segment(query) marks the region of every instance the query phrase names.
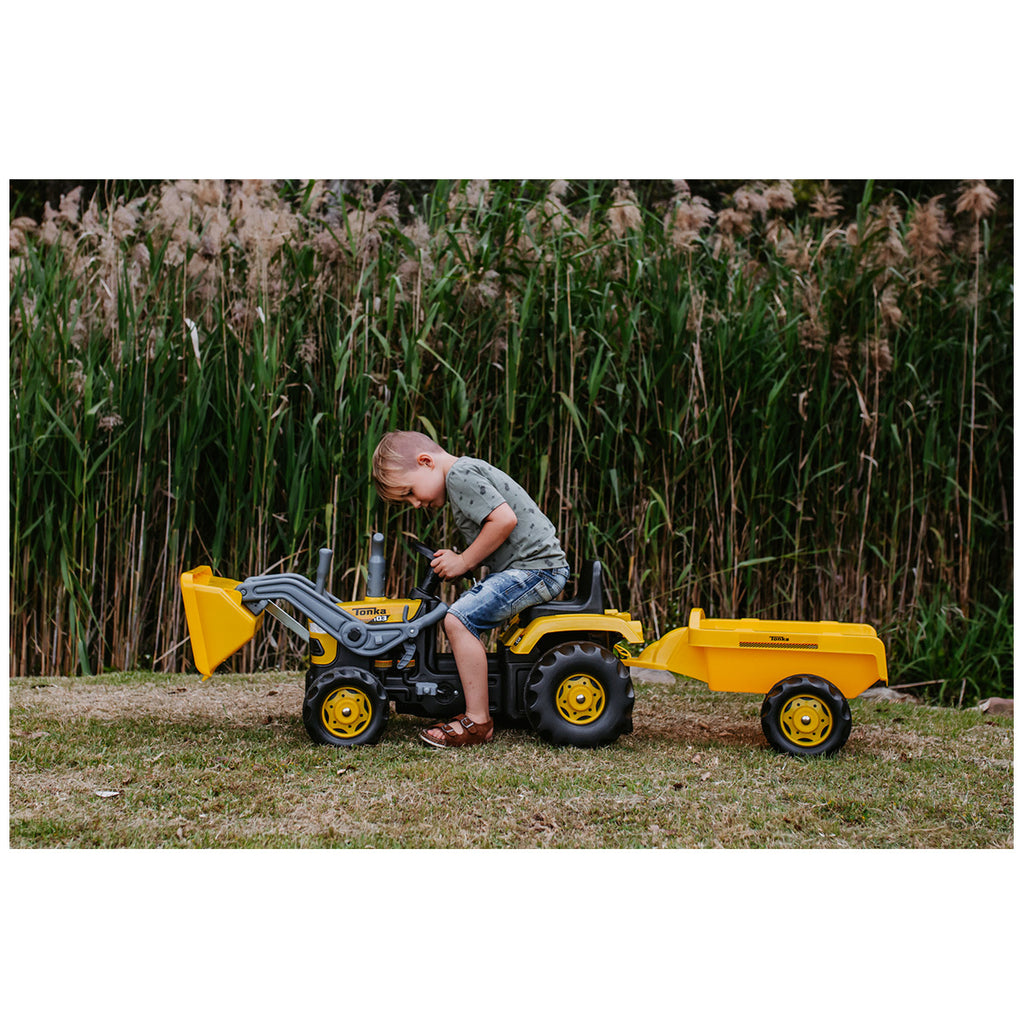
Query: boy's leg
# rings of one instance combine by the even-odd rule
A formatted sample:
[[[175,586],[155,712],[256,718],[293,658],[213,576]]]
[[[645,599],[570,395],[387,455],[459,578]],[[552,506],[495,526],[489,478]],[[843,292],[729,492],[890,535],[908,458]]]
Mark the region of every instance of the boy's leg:
[[[487,680],[487,662],[485,646],[456,616],[448,614],[443,622],[455,660],[465,697],[466,709],[465,714],[474,722],[482,724],[490,720],[489,700]],[[440,730],[431,729],[426,731],[428,735],[440,741],[444,739]],[[464,731],[456,718],[449,724],[458,733]]]
[[[473,635],[457,617],[448,614],[445,620],[445,627],[463,686],[466,703],[466,713],[474,722],[486,722],[490,717],[487,678],[487,662],[486,651],[482,640]]]
[[[540,573],[528,570],[506,570],[488,576],[455,602],[445,618],[444,623],[465,695],[466,714],[473,722],[484,723],[490,719],[486,649],[478,634],[496,627],[525,607],[553,598],[563,588],[568,571],[562,570]],[[444,739],[439,730],[428,730],[426,734],[440,741]],[[458,732],[464,731],[455,719],[450,725]]]

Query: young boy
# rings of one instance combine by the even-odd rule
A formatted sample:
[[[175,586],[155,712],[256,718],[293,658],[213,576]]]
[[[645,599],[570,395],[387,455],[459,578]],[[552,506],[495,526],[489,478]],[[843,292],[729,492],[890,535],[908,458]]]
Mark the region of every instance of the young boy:
[[[466,712],[449,722],[439,722],[418,734],[425,743],[440,748],[486,743],[493,738],[494,724],[489,711],[486,650],[481,635],[530,606],[555,599],[568,579],[568,564],[552,524],[525,491],[506,474],[482,460],[450,454],[425,434],[398,430],[384,436],[373,455],[373,478],[383,500],[439,510],[450,501],[454,519],[467,545],[461,554],[447,548],[436,551],[430,566],[444,579],[458,578],[484,564],[490,572],[450,606],[444,623],[465,694]]]

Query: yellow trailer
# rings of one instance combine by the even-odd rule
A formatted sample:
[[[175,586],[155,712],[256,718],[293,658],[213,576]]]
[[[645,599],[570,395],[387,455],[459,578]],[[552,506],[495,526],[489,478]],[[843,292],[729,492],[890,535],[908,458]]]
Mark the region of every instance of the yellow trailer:
[[[762,728],[770,745],[785,753],[819,755],[833,753],[845,743],[852,725],[848,701],[878,683],[888,683],[885,649],[872,626],[828,621],[810,622],[753,619],[707,619],[700,607],[692,610],[687,627],[673,630],[624,663],[630,666],[666,670],[708,683],[710,690],[766,694],[761,711]]]

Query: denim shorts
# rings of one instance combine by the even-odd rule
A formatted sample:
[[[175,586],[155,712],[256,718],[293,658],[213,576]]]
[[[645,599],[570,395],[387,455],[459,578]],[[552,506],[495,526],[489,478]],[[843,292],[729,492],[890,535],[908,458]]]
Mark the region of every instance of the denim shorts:
[[[564,589],[569,573],[568,566],[551,569],[508,569],[490,574],[482,581],[477,583],[450,606],[449,613],[454,615],[479,639],[483,633],[498,626],[530,606],[553,600]]]

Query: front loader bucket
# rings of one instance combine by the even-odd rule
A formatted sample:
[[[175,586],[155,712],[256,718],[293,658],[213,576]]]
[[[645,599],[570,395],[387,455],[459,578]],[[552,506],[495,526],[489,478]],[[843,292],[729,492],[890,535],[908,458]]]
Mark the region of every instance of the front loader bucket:
[[[243,606],[238,589],[239,581],[214,576],[210,566],[201,566],[181,574],[180,581],[195,665],[204,678],[209,677],[217,666],[251,640],[263,614],[256,616]]]

